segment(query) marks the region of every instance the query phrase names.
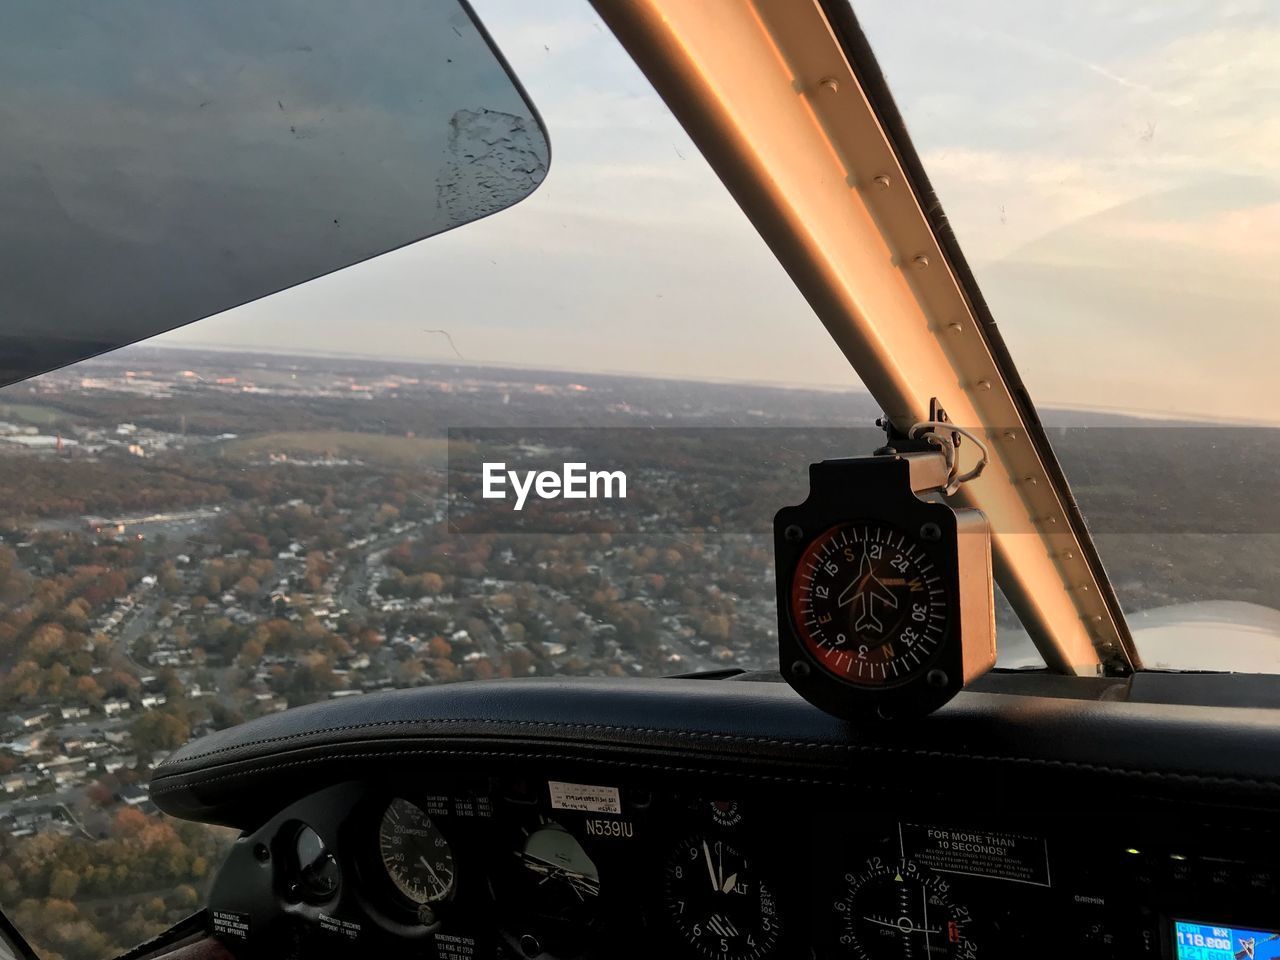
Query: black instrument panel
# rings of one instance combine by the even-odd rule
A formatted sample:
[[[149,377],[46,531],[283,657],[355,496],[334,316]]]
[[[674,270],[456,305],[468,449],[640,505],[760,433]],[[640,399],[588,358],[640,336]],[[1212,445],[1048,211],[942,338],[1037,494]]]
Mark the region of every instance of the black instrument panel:
[[[474,682],[346,698],[267,716],[195,741],[168,757],[151,778],[151,798],[168,814],[242,830],[210,893],[210,931],[240,956],[571,957],[795,957],[827,960],[868,957],[1161,957],[1170,960],[1266,960],[1280,955],[1280,897],[1273,866],[1280,863],[1280,716],[1257,678],[1139,675],[1131,682],[991,673],[926,719],[892,724],[845,724],[813,708],[782,683],[699,679]]]
[[[764,960],[771,958],[974,960],[991,957],[1160,957],[1217,960],[1226,953],[1200,952],[1216,932],[1280,930],[1279,845],[1264,823],[1220,822],[1157,809],[1143,822],[1119,822],[1098,812],[995,813],[938,803],[935,793],[849,791],[840,787],[726,783],[675,777],[663,781],[619,779],[576,768],[538,778],[430,772],[340,784],[304,797],[238,841],[215,883],[209,906],[215,935],[244,956],[378,955],[481,960],[492,957],[647,957]],[[1178,936],[1202,943],[1176,952]]]

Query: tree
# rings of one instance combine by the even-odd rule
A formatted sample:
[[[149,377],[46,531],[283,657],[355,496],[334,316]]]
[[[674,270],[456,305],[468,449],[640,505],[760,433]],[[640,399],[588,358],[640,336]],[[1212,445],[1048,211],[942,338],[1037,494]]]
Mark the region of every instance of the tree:
[[[90,784],[86,790],[86,795],[89,800],[97,806],[105,808],[109,806],[113,801],[113,790],[109,785],[100,780]]]
[[[378,650],[383,644],[383,636],[378,630],[372,627],[366,626],[358,630],[356,637],[356,646],[361,650],[368,653],[372,653]]]
[[[94,705],[100,702],[102,698],[102,691],[96,680],[91,676],[79,676],[75,682],[76,695],[87,702]]]
[[[256,667],[261,661],[265,651],[263,642],[255,637],[245,642],[242,646],[237,659],[242,666],[249,667]]]
[[[79,878],[73,871],[63,868],[55,870],[50,880],[49,889],[50,896],[67,900],[73,899],[79,887]]]
[[[70,670],[62,662],[55,662],[46,673],[45,686],[47,694],[57,700],[62,698],[71,676]]]
[[[137,809],[129,807],[123,807],[117,813],[114,819],[112,832],[117,836],[124,838],[130,838],[139,835],[148,825],[149,821],[146,815]]]
[[[457,668],[450,659],[435,659],[432,665],[435,675],[441,682],[450,682],[457,679]]]
[[[190,738],[190,725],[186,719],[168,711],[154,710],[140,716],[131,726],[131,732],[139,752],[169,751],[178,748]]]
[[[512,676],[527,676],[534,672],[534,658],[531,652],[525,647],[520,647],[509,651],[508,660]]]
[[[12,548],[5,546],[0,546],[0,601],[11,603],[19,600],[27,594],[30,586],[29,578],[21,568],[17,555]]]
[[[414,686],[421,683],[425,671],[421,661],[414,659],[409,659],[398,663],[395,668],[397,686]]]

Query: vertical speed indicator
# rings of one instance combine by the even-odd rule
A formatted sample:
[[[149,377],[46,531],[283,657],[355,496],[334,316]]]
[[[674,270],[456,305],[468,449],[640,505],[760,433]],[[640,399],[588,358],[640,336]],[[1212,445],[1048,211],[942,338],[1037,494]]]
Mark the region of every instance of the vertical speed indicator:
[[[843,522],[827,529],[807,544],[796,565],[790,593],[790,612],[797,637],[814,660],[826,671],[849,684],[867,686],[889,686],[902,683],[925,670],[941,648],[948,629],[948,600],[946,584],[922,539],[882,522]]]

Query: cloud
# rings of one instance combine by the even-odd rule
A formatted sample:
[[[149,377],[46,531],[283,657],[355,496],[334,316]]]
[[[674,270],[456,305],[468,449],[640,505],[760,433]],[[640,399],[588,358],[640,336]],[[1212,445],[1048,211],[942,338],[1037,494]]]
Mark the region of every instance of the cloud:
[[[552,165],[544,185],[526,201],[498,215],[172,335],[175,340],[233,343],[252,338],[281,349],[322,329],[333,344],[355,344],[355,349],[424,358],[452,356],[440,338],[416,335],[420,328],[447,328],[468,360],[681,376],[856,385],[855,376],[803,299],[684,132],[610,33],[594,26],[595,18],[586,1],[519,4],[486,0],[475,5],[546,121],[552,137]]]
[[[1087,0],[1075,4],[975,1],[962,20],[933,4],[869,0],[858,7],[935,186],[1037,400],[1235,415],[1267,405],[1271,318],[1280,304],[1269,267],[1280,250],[1276,164],[1280,151],[1276,50],[1280,29],[1264,4]],[[449,326],[466,356],[500,362],[793,381],[849,382],[852,375],[820,325],[683,132],[585,2],[482,0],[476,6],[549,124],[553,148],[552,171],[540,192],[510,211],[320,283],[314,295],[302,291],[219,320],[232,340],[275,323],[278,337],[309,319],[329,325],[340,342],[343,319],[361,312],[360,340],[397,344],[396,330]],[[424,342],[412,348],[443,357],[442,344]]]
[[[1272,318],[1280,311],[1280,285],[1274,266],[1280,251],[1280,116],[1273,108],[1280,96],[1280,27],[1273,10],[1252,2],[1226,5],[1182,1],[1170,3],[980,4],[962,22],[874,5],[860,9],[928,172],[1034,396],[1039,400],[1249,417],[1270,415],[1270,358],[1280,347]],[[914,35],[902,29],[903,16],[914,24]]]

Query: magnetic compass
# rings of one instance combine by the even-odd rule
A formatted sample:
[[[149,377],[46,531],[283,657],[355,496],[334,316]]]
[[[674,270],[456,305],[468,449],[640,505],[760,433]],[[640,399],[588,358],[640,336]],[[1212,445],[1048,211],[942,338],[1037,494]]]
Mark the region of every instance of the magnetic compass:
[[[934,661],[947,635],[950,608],[949,589],[939,565],[919,537],[880,521],[846,521],[827,528],[808,543],[797,563],[790,593],[790,613],[796,632],[808,652],[829,671],[856,685],[885,686],[908,678]]]
[[[886,719],[927,713],[949,700],[965,683],[989,669],[995,659],[994,609],[989,527],[983,514],[921,497],[947,488],[954,475],[954,460],[933,449],[815,463],[810,466],[810,495],[803,504],[782,509],[775,517],[775,544],[778,596],[780,665],[783,675],[802,696],[828,712],[849,719],[877,717]]]

